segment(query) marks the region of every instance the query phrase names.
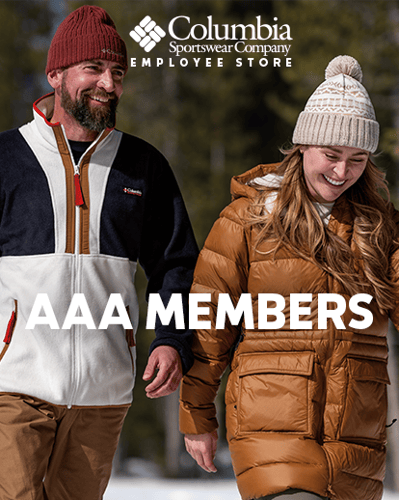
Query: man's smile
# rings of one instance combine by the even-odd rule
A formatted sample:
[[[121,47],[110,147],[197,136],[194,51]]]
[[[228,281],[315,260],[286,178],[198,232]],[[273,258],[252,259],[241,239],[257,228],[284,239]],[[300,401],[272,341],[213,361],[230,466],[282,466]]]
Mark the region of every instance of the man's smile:
[[[109,101],[110,99],[109,97],[105,98],[106,97],[90,96],[89,96],[91,100],[94,100],[98,102],[105,103]]]

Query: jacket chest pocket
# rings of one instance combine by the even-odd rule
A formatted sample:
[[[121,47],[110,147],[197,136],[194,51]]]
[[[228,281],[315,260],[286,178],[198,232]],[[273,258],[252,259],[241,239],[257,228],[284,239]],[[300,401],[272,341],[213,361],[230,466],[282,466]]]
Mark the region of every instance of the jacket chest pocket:
[[[275,352],[271,353],[244,354],[240,360],[239,375],[239,387],[237,415],[239,433],[263,432],[284,432],[314,435],[317,428],[317,413],[313,407],[322,397],[323,390],[319,366],[314,364],[314,352],[294,352],[286,353]]]
[[[384,443],[386,439],[387,388],[389,381],[386,362],[367,359],[348,358],[347,363],[347,383],[345,399],[345,403],[339,428],[338,438],[346,441],[362,443]]]

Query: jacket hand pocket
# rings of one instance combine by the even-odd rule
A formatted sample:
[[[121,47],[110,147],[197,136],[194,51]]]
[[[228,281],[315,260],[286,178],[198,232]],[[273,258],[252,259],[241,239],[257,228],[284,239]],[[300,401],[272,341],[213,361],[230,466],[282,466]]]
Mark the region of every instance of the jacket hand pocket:
[[[347,363],[347,390],[341,423],[339,429],[339,439],[362,444],[385,443],[386,437],[387,386],[390,383],[388,375],[386,362],[368,359],[348,358]]]
[[[132,352],[132,348],[136,347],[135,337],[133,329],[125,329],[126,343],[127,341],[128,349],[132,365],[132,370],[135,377],[135,365],[134,358]],[[129,318],[130,318],[130,313],[129,306],[126,306],[126,310]]]
[[[10,345],[15,326],[16,322],[18,309],[18,305],[17,300],[14,300],[14,311],[12,311],[8,322],[3,341],[4,345],[2,350],[0,354],[0,361],[2,360]]]
[[[239,371],[239,390],[237,411],[238,433],[261,432],[285,432],[312,435],[317,427],[315,420],[317,414],[312,407],[322,396],[322,384],[318,365],[314,365],[314,352],[274,352],[269,353],[245,354],[241,356]]]

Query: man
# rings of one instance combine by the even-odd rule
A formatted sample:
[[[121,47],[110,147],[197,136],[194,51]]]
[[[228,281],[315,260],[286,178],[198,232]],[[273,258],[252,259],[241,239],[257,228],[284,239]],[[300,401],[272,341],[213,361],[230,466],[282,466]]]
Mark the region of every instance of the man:
[[[158,293],[167,304],[171,293],[181,293],[187,300],[197,249],[183,201],[170,168],[160,153],[144,141],[114,129],[116,106],[123,90],[123,79],[127,69],[126,47],[108,14],[98,6],[83,6],[70,14],[59,26],[49,50],[46,72],[54,93],[43,97],[34,104],[34,120],[18,129],[0,134],[0,248],[0,325],[4,332],[4,345],[0,357],[0,498],[26,500],[100,499],[105,490],[124,417],[131,402],[135,368],[134,330],[138,320],[138,306],[134,286],[137,261],[143,266],[149,280],[147,292]],[[148,381],[147,396],[156,398],[173,392],[192,363],[189,332],[158,324],[143,378]]]

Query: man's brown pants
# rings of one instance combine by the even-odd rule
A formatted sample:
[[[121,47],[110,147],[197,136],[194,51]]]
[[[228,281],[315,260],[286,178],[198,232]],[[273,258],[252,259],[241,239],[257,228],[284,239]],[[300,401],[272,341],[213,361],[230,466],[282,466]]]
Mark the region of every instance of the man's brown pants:
[[[112,461],[118,442],[119,436],[128,407],[70,408],[53,405],[35,398],[19,394],[4,394],[0,395],[0,500],[101,500],[111,473]]]

